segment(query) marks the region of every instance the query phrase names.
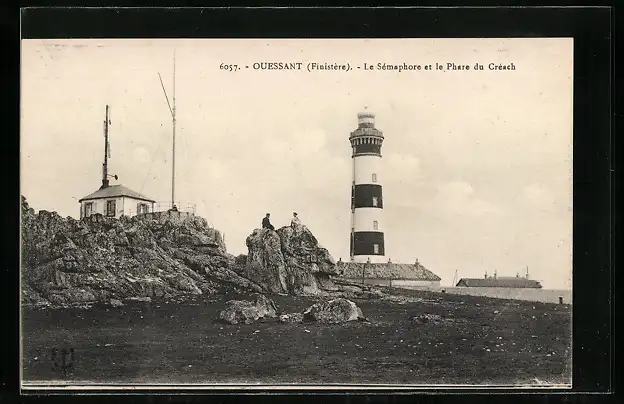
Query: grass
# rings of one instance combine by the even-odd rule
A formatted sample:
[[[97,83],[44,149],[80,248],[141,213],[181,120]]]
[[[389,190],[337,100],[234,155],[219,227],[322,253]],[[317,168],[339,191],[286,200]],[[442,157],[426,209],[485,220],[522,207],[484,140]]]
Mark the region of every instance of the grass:
[[[268,383],[361,384],[530,384],[538,380],[554,384],[570,384],[571,327],[571,306],[444,294],[422,291],[402,291],[402,295],[416,300],[405,304],[380,300],[356,301],[371,322],[354,322],[343,325],[282,324],[271,318],[251,325],[226,325],[215,321],[226,300],[241,296],[208,296],[185,302],[127,302],[124,307],[94,306],[90,310],[78,309],[42,310],[23,308],[23,381],[62,380],[68,382],[127,383]],[[74,369],[67,376],[55,368],[49,354],[52,348],[75,348]],[[303,310],[316,301],[312,298],[275,295],[274,300],[284,313]],[[411,318],[424,313],[437,314],[449,320],[441,324],[415,322]]]

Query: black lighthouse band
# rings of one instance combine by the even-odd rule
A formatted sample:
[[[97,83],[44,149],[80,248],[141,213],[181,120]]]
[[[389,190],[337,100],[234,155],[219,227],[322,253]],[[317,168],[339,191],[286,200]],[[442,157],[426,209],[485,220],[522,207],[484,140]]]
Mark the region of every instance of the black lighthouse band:
[[[352,247],[351,256],[366,255],[378,255],[382,256],[385,255],[384,246],[384,232],[368,231],[359,231],[353,233]]]
[[[358,184],[353,186],[352,193],[352,207],[355,208],[383,208],[382,186],[375,184]]]

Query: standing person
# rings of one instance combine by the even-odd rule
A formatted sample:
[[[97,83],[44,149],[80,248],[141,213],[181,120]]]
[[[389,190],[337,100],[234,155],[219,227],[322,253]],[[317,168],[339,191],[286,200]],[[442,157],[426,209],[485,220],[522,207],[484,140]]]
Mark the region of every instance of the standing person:
[[[301,226],[301,222],[299,218],[298,219],[298,214],[295,212],[293,212],[293,218],[291,221],[291,227],[294,229],[300,226]]]
[[[265,228],[272,230],[274,230],[274,226],[270,223],[270,213],[267,213],[265,217],[263,218],[262,222],[262,226],[263,230]]]

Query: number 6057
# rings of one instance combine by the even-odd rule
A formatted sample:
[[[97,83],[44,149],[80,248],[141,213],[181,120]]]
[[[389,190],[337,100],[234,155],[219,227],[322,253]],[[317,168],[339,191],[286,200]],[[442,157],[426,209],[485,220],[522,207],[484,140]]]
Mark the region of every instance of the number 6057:
[[[221,71],[222,70],[231,71],[237,71],[238,69],[238,65],[235,65],[222,63],[220,66]]]

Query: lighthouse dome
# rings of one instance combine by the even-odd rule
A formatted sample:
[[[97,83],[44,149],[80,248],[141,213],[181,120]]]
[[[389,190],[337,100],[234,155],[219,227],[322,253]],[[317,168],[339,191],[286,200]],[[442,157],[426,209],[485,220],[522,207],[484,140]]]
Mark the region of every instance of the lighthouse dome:
[[[368,111],[364,111],[357,114],[358,118],[358,126],[361,127],[369,127],[373,128],[374,127],[375,119],[375,115],[372,113]]]

